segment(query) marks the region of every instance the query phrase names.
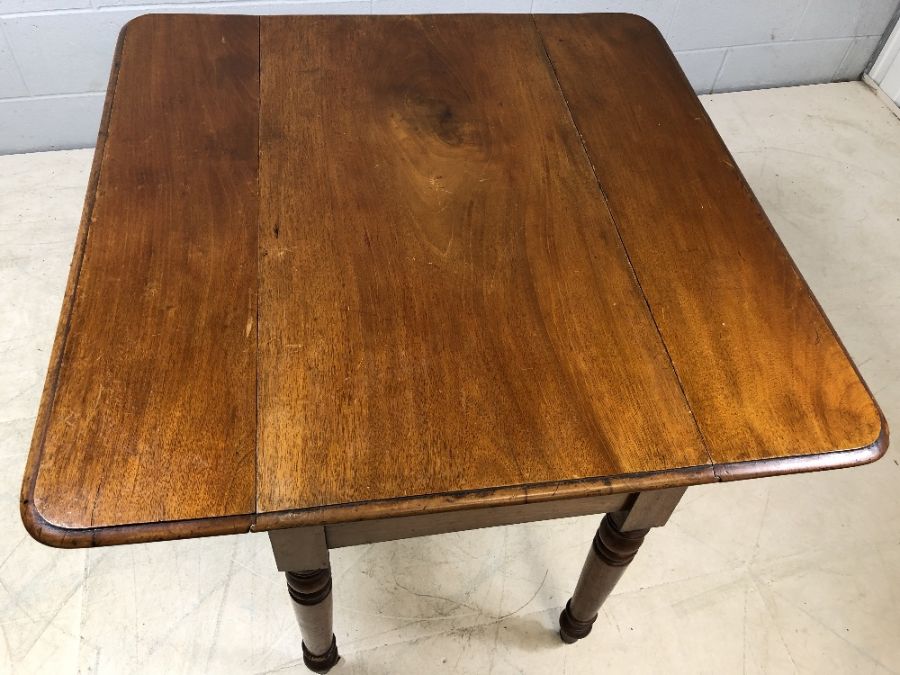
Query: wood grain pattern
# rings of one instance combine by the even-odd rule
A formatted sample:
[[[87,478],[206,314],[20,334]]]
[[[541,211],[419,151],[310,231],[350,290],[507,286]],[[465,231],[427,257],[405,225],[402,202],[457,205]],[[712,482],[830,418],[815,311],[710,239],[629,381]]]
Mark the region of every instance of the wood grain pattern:
[[[247,17],[160,15],[132,21],[120,38],[79,237],[22,489],[22,520],[37,539],[58,546],[87,546],[305,526],[332,527],[365,538],[361,520],[394,532],[386,518],[413,517],[421,530],[518,514],[578,508],[578,500],[741,478],[846,466],[876,459],[887,446],[887,426],[835,334],[782,246],[658,33],[644,20],[629,16]],[[503,506],[489,517],[472,511]]]
[[[639,279],[720,476],[730,475],[728,464],[753,460],[756,464],[734,470],[749,475],[773,470],[759,460],[851,450],[847,464],[876,459],[887,446],[887,430],[877,406],[681,72],[665,41],[652,24],[634,15],[535,16],[538,27]],[[803,466],[808,469],[842,460],[810,456]]]
[[[529,16],[262,18],[260,300],[258,509],[259,513],[704,465],[709,461],[634,279]]]
[[[33,500],[34,486],[43,449],[44,431],[49,420],[61,361],[61,355],[67,336],[75,289],[81,269],[88,224],[92,213],[108,131],[110,115],[119,73],[125,30],[121,30],[114,51],[97,141],[93,157],[81,219],[74,247],[73,260],[70,266],[59,319],[45,379],[20,493],[20,515],[27,530],[36,540],[60,547],[75,547],[74,540],[83,541],[84,537],[73,537],[69,531],[48,525],[35,508]]]
[[[249,529],[255,494],[255,330],[258,88],[258,20],[252,17],[144,17],[126,27],[119,71],[92,206],[83,223],[83,259],[73,282],[71,312],[62,316],[64,342],[54,383],[48,390],[49,410],[37,432],[40,460],[31,496],[40,527],[86,530],[136,524],[220,518],[213,530]]]

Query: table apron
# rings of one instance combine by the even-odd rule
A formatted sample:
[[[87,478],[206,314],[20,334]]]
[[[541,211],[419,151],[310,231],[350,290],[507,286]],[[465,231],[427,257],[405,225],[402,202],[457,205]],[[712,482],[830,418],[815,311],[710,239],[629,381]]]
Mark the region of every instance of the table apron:
[[[330,549],[430,535],[561,518],[606,513],[627,509],[637,499],[637,494],[623,493],[535,503],[477,508],[444,512],[375,519],[330,525],[270,530],[269,534],[279,571],[319,568],[323,541]]]

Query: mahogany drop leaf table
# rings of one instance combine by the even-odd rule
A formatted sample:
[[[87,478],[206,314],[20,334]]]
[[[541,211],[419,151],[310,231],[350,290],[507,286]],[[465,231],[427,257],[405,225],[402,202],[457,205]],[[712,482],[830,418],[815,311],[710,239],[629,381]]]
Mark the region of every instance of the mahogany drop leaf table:
[[[606,513],[560,623],[567,643],[587,635],[602,603],[652,527],[662,526],[690,485],[855,465],[878,459],[887,447],[887,428],[876,403],[750,190],[656,28],[631,14],[553,16],[275,17],[192,15],[144,16],[126,25],[118,44],[81,227],[23,485],[22,520],[34,538],[56,547],[98,546],[244,532],[268,532],[278,569],[286,572],[308,667],[325,672],[337,661],[328,550],[341,546],[565,516]]]

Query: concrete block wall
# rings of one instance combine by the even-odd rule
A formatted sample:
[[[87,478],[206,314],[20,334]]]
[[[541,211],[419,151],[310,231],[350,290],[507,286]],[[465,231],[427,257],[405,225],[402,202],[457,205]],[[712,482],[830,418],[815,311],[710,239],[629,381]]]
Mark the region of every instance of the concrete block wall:
[[[0,0],[0,153],[92,146],[95,142],[114,43],[121,26],[132,17],[149,12],[193,11],[261,14],[284,13],[328,14],[488,12],[528,12],[543,13],[622,11],[645,15],[662,30],[698,93],[854,79],[858,78],[897,8],[899,0],[286,0],[250,2],[246,0],[181,0],[154,3],[140,0]]]

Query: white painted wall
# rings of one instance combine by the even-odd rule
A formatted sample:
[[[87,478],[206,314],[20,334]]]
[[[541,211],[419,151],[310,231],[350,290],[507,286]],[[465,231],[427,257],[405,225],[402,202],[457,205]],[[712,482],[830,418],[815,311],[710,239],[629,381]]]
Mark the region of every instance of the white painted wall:
[[[119,29],[128,19],[147,12],[194,11],[267,14],[272,13],[363,14],[374,13],[475,12],[577,12],[628,11],[649,17],[663,31],[696,90],[701,93],[859,78],[900,0],[290,0],[250,2],[243,0],[181,0],[166,2],[131,0],[0,0],[0,153],[94,145],[114,43]]]
[[[900,106],[900,22],[894,28],[872,68],[869,75],[888,97]]]

